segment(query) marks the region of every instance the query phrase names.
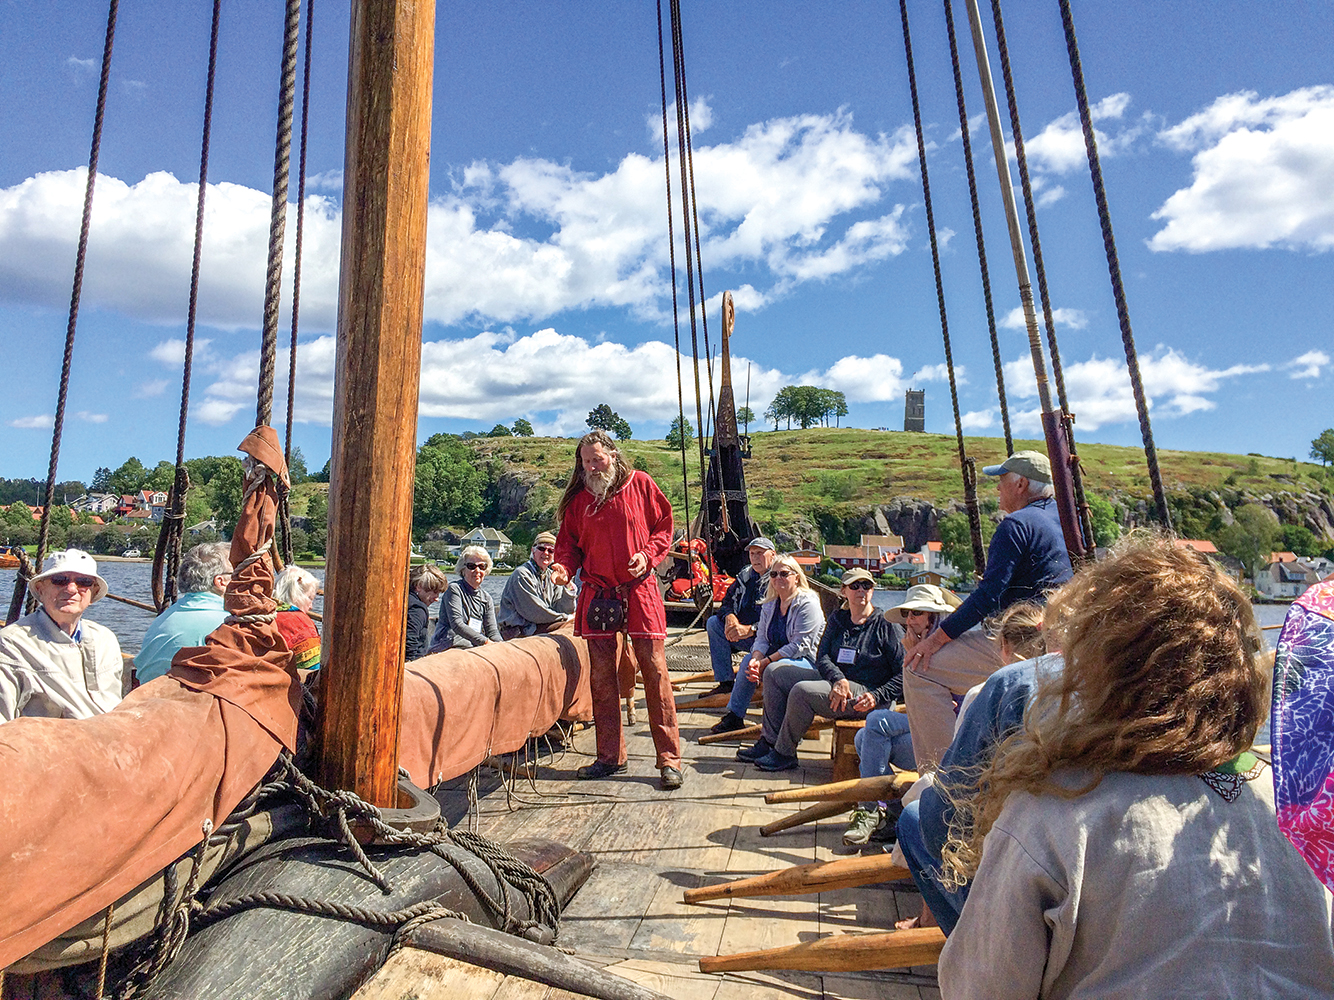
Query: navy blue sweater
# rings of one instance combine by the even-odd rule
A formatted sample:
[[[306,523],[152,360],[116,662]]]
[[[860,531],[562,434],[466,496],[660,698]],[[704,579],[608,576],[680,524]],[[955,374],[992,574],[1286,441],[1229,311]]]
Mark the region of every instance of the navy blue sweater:
[[[725,621],[727,614],[735,614],[740,624],[746,626],[755,626],[759,621],[761,612],[760,601],[764,590],[767,574],[757,573],[752,566],[748,565],[741,569],[732,585],[728,589],[715,615]]]
[[[952,640],[991,615],[1018,601],[1030,600],[1045,601],[1045,592],[1067,581],[1073,575],[1054,498],[1043,498],[1007,515],[998,526],[989,546],[985,574],[975,591],[940,626]]]

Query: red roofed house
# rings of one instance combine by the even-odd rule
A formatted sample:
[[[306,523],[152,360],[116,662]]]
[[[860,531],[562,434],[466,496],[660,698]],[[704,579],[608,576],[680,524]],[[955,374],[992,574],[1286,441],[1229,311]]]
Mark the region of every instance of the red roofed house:
[[[880,572],[881,556],[878,547],[867,546],[825,545],[824,555],[844,569],[864,568],[875,574]]]

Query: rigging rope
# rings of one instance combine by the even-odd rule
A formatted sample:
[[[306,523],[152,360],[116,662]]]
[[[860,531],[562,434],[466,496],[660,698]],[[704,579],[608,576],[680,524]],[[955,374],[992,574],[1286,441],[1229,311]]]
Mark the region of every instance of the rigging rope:
[[[1053,308],[1050,300],[1031,184],[1004,28],[1003,17],[999,0],[992,0],[993,17],[1012,133],[1026,211],[1030,240],[1052,367],[1052,374],[1057,390],[1062,426],[1070,451],[1072,480],[1086,555],[1091,558],[1095,547],[1090,509],[1086,498],[1073,430],[1074,415],[1070,412],[1057,339]]]
[[[37,546],[35,565],[40,573],[47,546],[71,366],[88,242],[95,184],[118,10],[119,0],[110,0],[93,130],[87,172],[85,193],[57,402],[54,418],[52,444]]]
[[[972,154],[969,126],[951,0],[944,0],[944,6],[959,115],[963,150],[969,189],[986,313],[1007,456],[1013,453],[1014,449],[1004,382],[1003,366],[995,319],[978,192]]]
[[[696,403],[701,491],[707,482],[707,467],[705,458],[704,421],[699,366],[697,315],[694,280],[694,261],[690,236],[691,224],[689,197],[687,139],[685,131],[685,118],[682,110],[684,90],[684,60],[680,42],[680,15],[679,0],[670,0],[670,12],[674,54],[676,117],[678,140],[678,161],[681,177],[683,224],[683,239],[686,256],[686,271]],[[711,546],[711,526],[708,515],[707,504],[701,504],[701,527],[705,542]]]
[[[295,96],[296,58],[299,30],[300,0],[287,0],[281,72],[267,269],[260,361],[260,370],[256,425],[271,425],[282,263],[289,180],[293,111]]]
[[[673,319],[678,397],[679,422],[678,427],[683,483],[683,498],[687,552],[692,551],[693,531],[689,503],[688,464],[686,458],[685,429],[686,421],[684,409],[680,343],[680,327],[677,300],[677,291],[670,163],[670,149],[667,128],[667,100],[665,84],[665,53],[663,39],[661,0],[657,0],[658,26],[658,40],[660,63],[660,83],[662,102],[662,119],[669,244],[669,260],[672,290]]]
[[[290,473],[292,454],[292,439],[296,377],[304,222],[304,210],[307,156],[314,0],[307,0],[300,145],[298,177],[296,232],[294,248],[292,311],[286,415],[284,457]],[[290,565],[294,560],[291,532],[289,498],[284,491],[280,497],[278,512],[282,541],[282,557]]]
[[[1082,68],[1069,0],[1059,0],[1072,75],[1108,265],[1131,383],[1138,415],[1146,461],[1161,525],[1168,533],[1173,530],[1170,512],[1162,482],[1135,346],[1095,138],[1089,109]]]
[[[905,52],[914,118],[927,224],[930,240],[937,296],[954,416],[957,446],[961,469],[976,573],[980,576],[985,571],[985,552],[983,547],[980,517],[976,491],[976,474],[973,460],[966,455],[959,407],[936,232],[930,189],[921,116],[912,50],[906,0],[899,0]]]
[[[206,84],[192,264],[183,366],[181,402],[179,411],[175,477],[154,556],[152,576],[152,590],[154,601],[160,612],[177,598],[176,576],[179,565],[185,516],[185,497],[190,485],[184,462],[184,450],[190,394],[204,223],[221,1],[214,0]]]

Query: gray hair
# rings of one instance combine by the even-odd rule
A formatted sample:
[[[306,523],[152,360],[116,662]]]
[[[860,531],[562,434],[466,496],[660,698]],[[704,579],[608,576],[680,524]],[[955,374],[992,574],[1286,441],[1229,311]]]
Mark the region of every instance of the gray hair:
[[[191,548],[182,556],[176,577],[177,590],[180,594],[195,592],[214,592],[214,580],[216,576],[229,574],[234,570],[229,558],[230,542],[212,542],[197,545]]]
[[[274,600],[280,604],[295,605],[297,596],[313,597],[319,586],[319,581],[315,576],[299,566],[290,565],[278,573],[274,583],[273,594]]]
[[[414,567],[410,572],[409,579],[410,588],[414,590],[424,589],[437,594],[444,593],[448,586],[448,580],[446,576],[437,566],[429,564],[423,564]]]
[[[456,569],[461,575],[463,571],[463,564],[471,558],[475,560],[478,556],[485,560],[487,567],[488,573],[493,564],[491,556],[482,546],[466,546],[461,552],[456,565]]]
[[[1043,483],[1023,477],[1017,473],[1006,471],[1005,476],[1013,476],[1017,478],[1024,478],[1027,484],[1026,498],[1029,503],[1038,499],[1054,497],[1054,486],[1049,483]]]

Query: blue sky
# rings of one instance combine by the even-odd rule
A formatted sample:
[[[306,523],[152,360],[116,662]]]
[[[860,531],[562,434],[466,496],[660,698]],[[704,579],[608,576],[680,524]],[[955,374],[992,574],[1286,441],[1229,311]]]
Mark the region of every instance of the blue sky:
[[[577,433],[589,408],[605,400],[645,437],[661,435],[676,410],[654,5],[640,0],[611,4],[534,3],[438,4],[420,435],[489,427],[524,415],[545,433]],[[1305,456],[1311,438],[1333,422],[1334,6],[1207,2],[1092,4],[1074,6],[1128,296],[1159,447]],[[781,385],[802,380],[844,390],[854,426],[901,426],[903,388],[926,388],[928,430],[953,429],[896,3],[683,2],[707,296],[734,289],[739,309],[732,357],[741,395],[750,361],[752,406],[760,412]],[[122,4],[59,478],[84,478],[135,455],[149,464],[174,452],[210,5]],[[0,336],[13,388],[0,399],[0,476],[45,476],[105,16],[102,4],[0,0]],[[187,455],[228,453],[250,427],[261,307],[281,27],[278,5],[226,0],[223,10],[195,377]],[[1062,351],[1080,441],[1139,443],[1055,1],[1009,4],[1007,26]],[[329,455],[346,73],[347,4],[318,4],[295,440],[315,468]],[[909,3],[955,359],[969,433],[1000,434],[942,8],[935,2]],[[1019,305],[963,8],[956,4],[995,299],[1003,321]],[[1016,430],[1036,435],[1036,404],[1024,330],[1016,322],[1000,329]]]

